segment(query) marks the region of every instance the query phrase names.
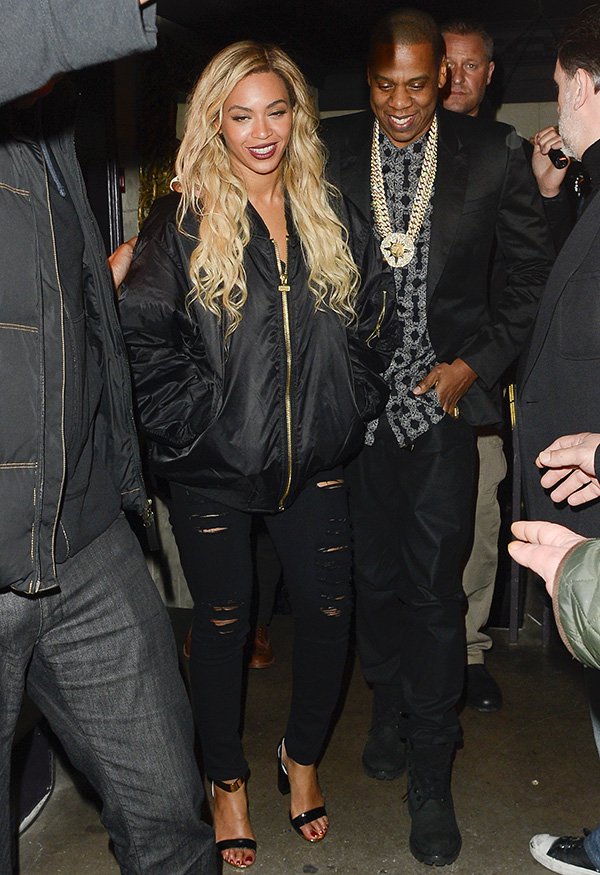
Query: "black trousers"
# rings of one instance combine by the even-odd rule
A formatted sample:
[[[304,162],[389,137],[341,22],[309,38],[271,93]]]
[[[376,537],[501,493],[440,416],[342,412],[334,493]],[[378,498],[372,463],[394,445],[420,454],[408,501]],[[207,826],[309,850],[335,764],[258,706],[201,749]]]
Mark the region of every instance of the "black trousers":
[[[463,688],[466,654],[464,617],[466,602],[462,586],[462,569],[472,535],[474,508],[475,443],[472,428],[462,421],[446,417],[415,441],[412,449],[399,447],[385,416],[379,424],[373,446],[366,446],[346,470],[354,541],[358,649],[366,680],[403,715],[405,736],[423,745],[459,740],[460,730],[456,707]]]
[[[248,770],[239,735],[243,669],[243,654],[249,626],[253,579],[251,536],[252,515],[232,508],[185,487],[171,483],[170,517],[186,579],[194,602],[190,669],[193,707],[208,778],[226,780],[245,775]],[[324,484],[345,477],[339,468],[310,479],[293,505],[277,515],[264,515],[265,523],[279,556],[294,618],[293,683],[290,712],[285,733],[287,753],[297,762],[310,765],[319,758],[330,724],[332,713],[338,701],[347,653],[349,626],[353,608],[351,584],[351,539],[346,490],[343,483]]]

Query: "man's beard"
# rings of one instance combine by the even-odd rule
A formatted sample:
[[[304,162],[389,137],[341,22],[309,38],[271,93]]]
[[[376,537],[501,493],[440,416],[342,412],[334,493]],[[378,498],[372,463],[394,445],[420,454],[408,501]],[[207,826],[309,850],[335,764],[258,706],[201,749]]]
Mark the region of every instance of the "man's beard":
[[[573,135],[575,129],[574,114],[571,107],[563,106],[559,113],[558,122],[558,132],[563,142],[563,146],[562,150],[568,157],[576,159],[580,157],[577,153]]]

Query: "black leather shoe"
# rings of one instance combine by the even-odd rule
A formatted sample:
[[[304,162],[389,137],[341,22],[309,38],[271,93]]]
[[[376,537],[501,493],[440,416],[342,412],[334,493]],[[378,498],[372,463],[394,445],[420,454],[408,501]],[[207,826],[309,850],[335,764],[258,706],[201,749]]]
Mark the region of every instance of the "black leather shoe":
[[[484,664],[473,664],[467,666],[466,677],[466,701],[468,705],[482,712],[496,712],[502,707],[503,700],[500,688]]]
[[[406,748],[405,741],[400,736],[400,731],[397,723],[374,725],[369,732],[362,756],[362,765],[367,776],[380,780],[392,780],[401,776],[406,769]]]
[[[418,861],[433,866],[442,866],[451,864],[458,858],[461,848],[462,840],[455,816],[450,786],[450,779],[454,745],[450,744],[417,747],[410,745],[408,749],[408,808],[412,822],[409,844],[411,852]]]
[[[584,837],[557,837],[545,834],[540,834],[533,837],[530,841],[530,851],[533,857],[544,866],[554,872],[566,875],[576,875],[576,873],[587,873],[600,871],[590,860],[584,848]]]

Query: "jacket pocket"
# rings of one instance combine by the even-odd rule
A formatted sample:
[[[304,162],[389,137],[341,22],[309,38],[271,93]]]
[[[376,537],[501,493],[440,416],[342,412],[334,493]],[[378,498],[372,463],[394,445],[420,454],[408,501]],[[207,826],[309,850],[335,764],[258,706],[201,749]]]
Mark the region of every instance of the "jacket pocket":
[[[217,418],[221,402],[221,393],[216,391],[215,383],[211,381],[198,380],[199,386],[195,387],[193,399],[185,397],[180,400],[177,405],[172,405],[169,409],[170,420],[161,422],[160,427],[143,427],[143,433],[152,441],[178,449],[182,449],[190,445],[205,433],[214,423]]]

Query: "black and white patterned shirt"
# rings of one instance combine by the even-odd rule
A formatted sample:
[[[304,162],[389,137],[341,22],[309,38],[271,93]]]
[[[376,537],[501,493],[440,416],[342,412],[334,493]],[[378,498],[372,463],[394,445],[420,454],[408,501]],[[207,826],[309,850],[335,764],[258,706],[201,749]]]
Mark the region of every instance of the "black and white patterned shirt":
[[[411,444],[418,437],[443,418],[444,413],[434,388],[422,396],[414,396],[411,389],[438,363],[428,334],[426,289],[432,210],[433,192],[415,246],[415,255],[406,266],[393,269],[399,330],[399,342],[391,363],[383,377],[391,390],[385,414],[400,446]],[[396,148],[380,130],[380,150],[387,205],[393,230],[406,232],[421,170],[428,134],[403,148]],[[365,443],[370,445],[374,443],[378,420],[368,423]]]

